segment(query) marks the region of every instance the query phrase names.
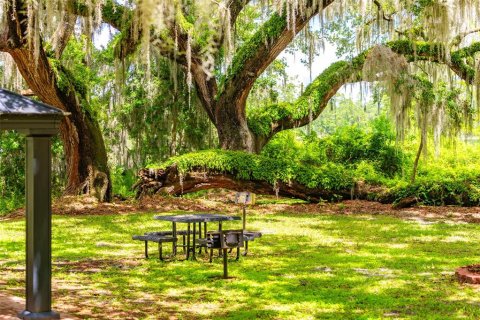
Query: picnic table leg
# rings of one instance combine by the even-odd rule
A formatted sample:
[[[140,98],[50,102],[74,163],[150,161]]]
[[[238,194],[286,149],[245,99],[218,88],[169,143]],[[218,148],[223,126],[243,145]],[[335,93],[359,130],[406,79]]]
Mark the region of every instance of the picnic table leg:
[[[223,249],[223,261],[224,271],[224,275],[223,277],[224,279],[228,279],[228,262],[227,257],[228,257],[227,253],[227,249]]]
[[[148,259],[148,241],[144,241],[145,243],[145,258]]]
[[[186,237],[186,236],[184,233],[182,236],[182,248],[184,255],[185,253]]]
[[[205,238],[206,240],[207,236],[207,223],[205,222],[203,223],[204,227],[204,231],[203,238]],[[205,253],[208,253],[208,250],[206,246],[205,249]]]
[[[178,238],[177,237],[176,226],[176,222],[172,222],[172,235],[174,239]],[[172,243],[172,250],[173,256],[176,256],[177,250],[177,240],[175,240]]]
[[[222,230],[222,221],[219,221],[219,225],[218,230],[220,233]],[[220,248],[218,251],[218,256],[221,257],[222,255],[222,251]]]
[[[248,253],[248,241],[245,241],[245,249],[243,255],[244,256],[246,256]]]
[[[192,256],[193,260],[197,259],[196,258],[196,224],[194,221],[193,226],[193,239]]]
[[[198,237],[199,239],[202,238],[202,227],[201,222],[198,223],[199,231],[199,237]],[[202,252],[202,246],[199,245],[199,249],[198,253],[201,254]]]
[[[190,249],[190,223],[187,223],[187,250],[186,257],[187,261],[189,259]]]

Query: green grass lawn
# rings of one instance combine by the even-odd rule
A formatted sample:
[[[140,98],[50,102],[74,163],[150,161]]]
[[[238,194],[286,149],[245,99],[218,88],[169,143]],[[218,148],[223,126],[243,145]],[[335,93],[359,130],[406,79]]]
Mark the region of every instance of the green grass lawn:
[[[54,309],[70,312],[83,318],[110,319],[394,319],[480,319],[480,292],[476,287],[456,283],[453,273],[455,267],[480,262],[480,225],[448,222],[427,223],[374,215],[351,216],[339,215],[305,215],[291,214],[261,215],[250,213],[248,223],[250,229],[263,231],[265,236],[251,243],[251,255],[229,263],[230,280],[221,279],[222,270],[221,259],[215,259],[212,265],[202,256],[196,261],[179,261],[161,262],[153,258],[148,260],[143,259],[143,243],[131,240],[131,235],[153,230],[170,228],[170,223],[152,220],[153,214],[138,214],[107,216],[53,216]],[[24,220],[0,222],[0,291],[22,296],[24,288]],[[225,227],[238,228],[242,222],[228,222]],[[157,252],[152,244],[152,253]]]

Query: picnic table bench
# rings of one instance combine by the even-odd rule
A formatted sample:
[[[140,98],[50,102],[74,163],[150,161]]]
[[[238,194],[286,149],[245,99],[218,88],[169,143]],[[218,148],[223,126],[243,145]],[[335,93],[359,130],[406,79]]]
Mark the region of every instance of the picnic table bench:
[[[149,234],[139,235],[135,235],[131,238],[134,240],[138,240],[146,242],[145,243],[145,258],[149,258],[148,251],[148,242],[154,242],[158,243],[159,259],[163,261],[163,249],[162,247],[163,243],[167,242],[171,242],[173,243],[177,241],[177,239],[170,235],[161,235],[153,233]]]
[[[222,230],[218,231],[211,231],[207,232],[207,237],[203,239],[199,239],[199,241],[204,242],[206,246],[210,249],[210,254],[209,259],[210,263],[212,262],[213,252],[214,249],[218,249],[223,250],[223,266],[224,274],[223,276],[226,280],[228,277],[228,258],[227,251],[230,249],[237,248],[236,260],[238,260],[240,255],[240,247],[244,247],[244,241],[243,230]]]

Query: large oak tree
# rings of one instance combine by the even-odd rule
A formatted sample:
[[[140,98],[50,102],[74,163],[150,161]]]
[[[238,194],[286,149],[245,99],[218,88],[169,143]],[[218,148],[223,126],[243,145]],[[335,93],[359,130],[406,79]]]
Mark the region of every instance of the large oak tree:
[[[182,67],[188,75],[187,79],[193,83],[204,110],[217,129],[220,145],[224,149],[258,153],[273,136],[280,131],[303,126],[317,118],[340,87],[346,83],[363,80],[362,69],[368,50],[363,51],[355,59],[334,63],[315,79],[294,103],[279,103],[247,111],[247,99],[255,82],[267,68],[316,15],[332,15],[331,19],[339,19],[346,9],[368,12],[368,17],[362,20],[363,28],[370,28],[376,25],[387,25],[377,30],[389,33],[378,38],[384,39],[395,34],[399,40],[388,44],[392,50],[407,57],[410,61],[425,60],[446,64],[462,79],[473,82],[472,65],[467,65],[466,58],[475,54],[475,46],[459,50],[435,36],[420,36],[413,23],[407,30],[391,30],[400,25],[405,27],[404,21],[395,18],[396,10],[401,9],[399,16],[409,16],[403,20],[414,20],[423,15],[426,22],[432,14],[435,21],[441,18],[434,15],[444,7],[443,3],[410,1],[391,7],[392,1],[364,1],[356,2],[328,0],[312,1],[273,1],[277,6],[277,10],[263,8],[267,16],[250,38],[242,42],[235,50],[231,50],[231,36],[238,18],[248,6],[258,5],[257,1],[243,0],[228,0],[221,2],[211,2],[211,20],[216,22],[217,30],[203,20],[199,24],[202,1],[183,2],[155,1],[170,16],[158,18],[161,23],[138,23],[143,18],[147,19],[148,15],[142,5],[126,7],[112,1],[104,1],[102,20],[122,33],[117,50],[119,58],[125,59],[135,52],[147,57],[151,49]],[[87,16],[88,9],[81,0],[71,0],[71,13]],[[363,41],[366,46],[375,42]],[[359,9],[365,4],[368,8]],[[161,29],[154,28],[161,24]]]
[[[99,125],[87,107],[86,89],[62,63],[61,57],[69,39],[72,35],[77,18],[75,15],[64,15],[58,24],[58,28],[48,38],[40,32],[39,23],[47,23],[39,20],[47,18],[39,14],[38,10],[32,7],[32,2],[21,0],[7,0],[3,5],[4,14],[1,20],[0,33],[0,51],[7,53],[13,58],[28,87],[32,90],[34,95],[46,103],[71,113],[61,124],[61,133],[67,164],[67,179],[66,194],[88,193],[96,196],[101,200],[109,200],[111,196],[111,185],[105,146]],[[45,4],[40,2],[40,7]]]

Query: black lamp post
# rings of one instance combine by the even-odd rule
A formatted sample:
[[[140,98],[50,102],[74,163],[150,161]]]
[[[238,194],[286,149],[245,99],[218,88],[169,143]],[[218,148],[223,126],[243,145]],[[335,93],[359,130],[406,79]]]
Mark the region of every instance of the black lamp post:
[[[61,120],[68,114],[63,111],[0,88],[0,130],[15,130],[26,135],[27,140],[26,153],[26,246],[26,309],[17,316],[22,319],[59,319],[61,315],[51,310],[51,162],[51,138],[58,133]]]

